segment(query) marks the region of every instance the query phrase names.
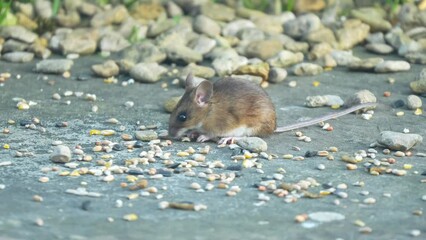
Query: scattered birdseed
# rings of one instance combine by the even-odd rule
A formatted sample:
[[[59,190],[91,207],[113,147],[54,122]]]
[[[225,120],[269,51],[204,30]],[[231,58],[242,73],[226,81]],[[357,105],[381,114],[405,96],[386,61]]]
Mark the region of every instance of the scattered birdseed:
[[[323,164],[318,164],[317,167],[318,170],[324,170],[325,169],[325,165]]]
[[[34,222],[36,226],[42,227],[44,224],[44,223],[43,219],[40,218],[36,218],[35,222]]]
[[[363,203],[368,204],[375,204],[376,203],[376,199],[372,198],[367,198],[363,200]]]
[[[42,197],[38,195],[34,195],[32,199],[34,200],[32,201],[39,202],[43,202],[43,198]]]
[[[368,234],[372,232],[372,228],[371,228],[367,226],[363,226],[365,227],[361,227],[359,228],[359,232],[364,234]]]
[[[410,231],[410,235],[414,237],[417,237],[421,235],[421,231],[417,229],[412,230]]]
[[[123,219],[127,221],[134,221],[138,220],[138,215],[137,215],[133,213],[131,214],[127,214],[123,216]]]
[[[50,180],[49,179],[48,177],[40,177],[39,180],[39,182],[46,183]]]

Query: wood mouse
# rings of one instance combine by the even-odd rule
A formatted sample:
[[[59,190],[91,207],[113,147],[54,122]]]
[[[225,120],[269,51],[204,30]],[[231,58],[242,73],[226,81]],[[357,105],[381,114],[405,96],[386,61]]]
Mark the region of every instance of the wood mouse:
[[[185,92],[170,116],[169,123],[169,136],[176,138],[186,136],[193,138],[197,138],[197,142],[203,142],[212,139],[221,138],[218,143],[225,143],[238,137],[253,136],[265,137],[274,133],[279,133],[309,126],[328,120],[336,118],[361,109],[375,106],[375,103],[367,103],[354,106],[344,110],[306,121],[276,128],[276,115],[275,108],[268,94],[259,86],[253,83],[239,79],[229,78],[225,78],[212,83],[206,80],[200,82],[194,80],[192,73],[186,77]]]

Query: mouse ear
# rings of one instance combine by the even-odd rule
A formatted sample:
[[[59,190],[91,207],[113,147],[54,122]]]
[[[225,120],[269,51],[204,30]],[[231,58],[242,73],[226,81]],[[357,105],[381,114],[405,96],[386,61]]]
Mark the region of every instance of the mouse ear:
[[[185,91],[188,91],[196,87],[195,84],[194,78],[192,74],[193,73],[189,73],[186,79],[185,84]]]
[[[213,92],[213,86],[211,82],[207,81],[202,81],[198,86],[195,92],[195,102],[201,107],[206,106],[212,96]]]

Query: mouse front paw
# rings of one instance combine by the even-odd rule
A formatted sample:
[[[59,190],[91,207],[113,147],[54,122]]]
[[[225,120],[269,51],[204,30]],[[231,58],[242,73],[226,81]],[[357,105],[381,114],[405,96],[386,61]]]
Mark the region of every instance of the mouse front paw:
[[[236,141],[237,139],[238,141],[239,137],[223,137],[225,138],[221,138],[218,142],[219,145],[221,145],[234,144]]]
[[[209,136],[205,135],[199,135],[196,141],[197,142],[205,142],[211,139]]]

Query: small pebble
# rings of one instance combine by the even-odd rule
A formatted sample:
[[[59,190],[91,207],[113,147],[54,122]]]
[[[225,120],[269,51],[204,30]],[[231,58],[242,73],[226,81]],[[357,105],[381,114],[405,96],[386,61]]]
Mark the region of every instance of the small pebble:
[[[318,164],[317,167],[318,170],[324,170],[325,169],[325,165],[323,164]]]
[[[32,199],[34,200],[32,201],[39,202],[43,202],[43,198],[42,197],[38,195],[34,195]]]
[[[376,203],[376,199],[372,198],[367,198],[363,200],[363,203],[368,204],[372,204]]]
[[[44,223],[43,219],[39,218],[37,218],[34,223],[35,223],[35,225],[40,227],[44,225]]]
[[[45,183],[49,181],[49,178],[47,177],[40,177],[39,180],[39,182]]]
[[[421,235],[421,231],[417,229],[412,230],[410,231],[410,235],[414,237],[417,237]]]

